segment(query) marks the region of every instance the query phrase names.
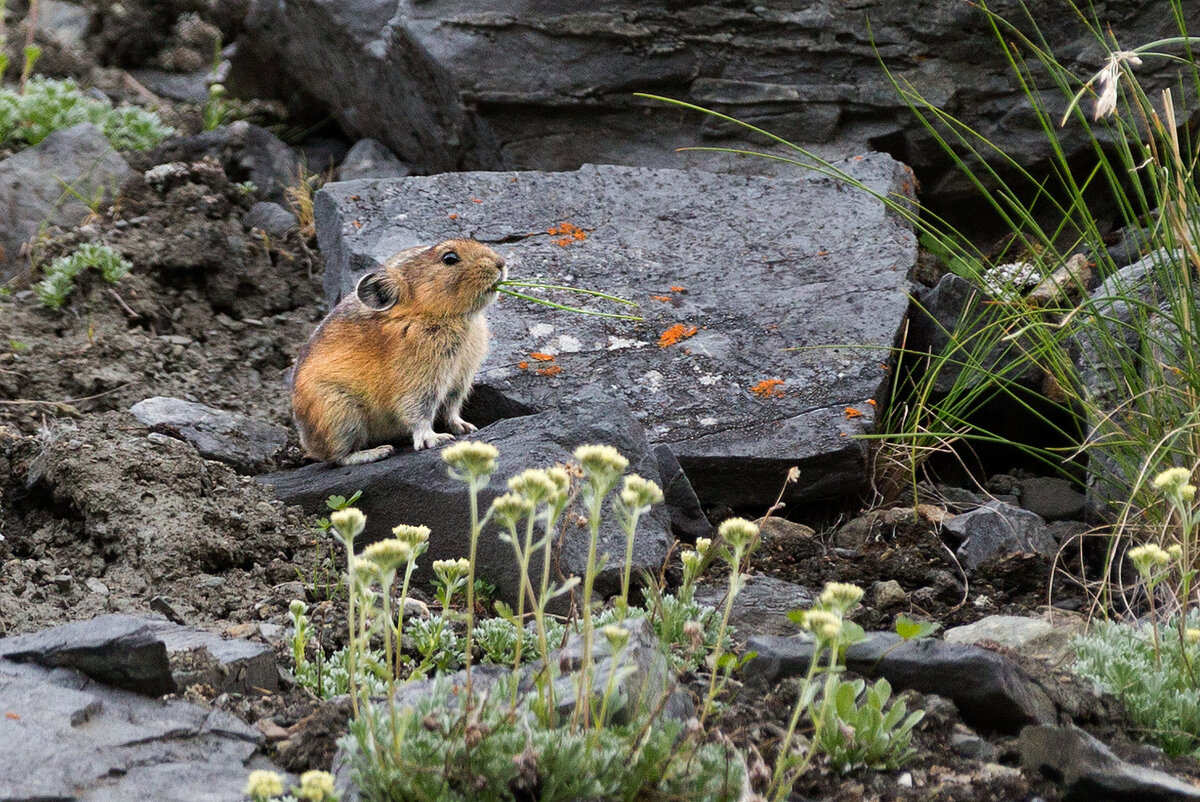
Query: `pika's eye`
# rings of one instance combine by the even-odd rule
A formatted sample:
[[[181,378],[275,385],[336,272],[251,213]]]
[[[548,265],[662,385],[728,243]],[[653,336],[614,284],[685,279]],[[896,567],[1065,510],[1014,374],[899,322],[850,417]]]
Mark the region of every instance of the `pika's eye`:
[[[453,251],[449,251],[442,255],[441,260],[445,265],[452,265],[458,263],[460,259],[459,255]]]

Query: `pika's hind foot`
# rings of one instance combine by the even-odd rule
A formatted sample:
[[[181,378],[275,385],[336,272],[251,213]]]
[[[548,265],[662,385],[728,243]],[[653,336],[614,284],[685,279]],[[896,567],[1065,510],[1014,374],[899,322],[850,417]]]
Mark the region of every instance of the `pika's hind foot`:
[[[391,444],[354,452],[336,461],[339,466],[350,466],[366,464],[376,462],[384,459],[394,454],[396,449]]]
[[[414,450],[420,450],[437,447],[454,439],[454,435],[449,433],[440,433],[434,432],[431,423],[422,423],[414,427],[413,432],[413,442]]]
[[[450,417],[447,424],[451,431],[457,435],[462,435],[477,431],[477,427],[461,418],[462,417],[456,414]]]

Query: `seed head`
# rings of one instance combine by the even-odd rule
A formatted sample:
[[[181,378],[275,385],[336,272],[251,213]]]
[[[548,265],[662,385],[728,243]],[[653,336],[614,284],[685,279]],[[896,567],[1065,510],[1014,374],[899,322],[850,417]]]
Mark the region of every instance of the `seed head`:
[[[836,582],[826,583],[818,601],[823,605],[838,612],[843,615],[855,607],[863,597],[864,593],[862,589],[852,584]]]
[[[623,504],[630,509],[639,508],[646,508],[663,501],[663,492],[657,484],[638,475],[634,474],[625,477],[624,484],[620,497]]]
[[[344,542],[351,543],[365,528],[366,517],[358,508],[350,507],[330,513],[330,522]]]
[[[754,539],[758,534],[759,529],[755,524],[743,518],[732,518],[723,522],[718,529],[719,534],[731,548],[737,551],[744,550]]]
[[[334,779],[333,775],[325,771],[314,770],[303,773],[300,779],[300,786],[295,792],[296,798],[312,802],[323,802],[334,798]]]
[[[535,505],[539,503],[553,499],[558,493],[558,484],[545,470],[532,468],[525,470],[509,479],[507,483],[510,490],[523,496]]]
[[[460,474],[458,478],[469,477],[477,478],[487,476],[494,472],[499,452],[495,447],[489,444],[477,441],[463,441],[448,447],[442,451],[442,459]]]
[[[587,478],[591,481],[606,485],[610,487],[628,466],[628,460],[615,448],[605,445],[582,445],[575,450],[574,455],[579,461]]]
[[[401,566],[407,564],[412,556],[413,548],[408,542],[395,538],[385,540],[375,543],[365,548],[362,553],[362,557],[374,563],[379,573],[384,575],[394,572]]]
[[[393,528],[392,531],[395,538],[407,544],[414,550],[428,541],[431,531],[429,527],[421,525],[416,525],[400,524]]]
[[[601,632],[608,641],[614,652],[622,649],[628,641],[630,636],[629,630],[616,625],[609,625],[602,628]]]
[[[283,794],[283,779],[278,773],[268,770],[256,770],[249,773],[245,794],[257,800],[269,799]]]
[[[468,558],[435,560],[432,564],[432,568],[435,574],[443,584],[450,585],[459,578],[465,576],[469,573],[470,565]]]

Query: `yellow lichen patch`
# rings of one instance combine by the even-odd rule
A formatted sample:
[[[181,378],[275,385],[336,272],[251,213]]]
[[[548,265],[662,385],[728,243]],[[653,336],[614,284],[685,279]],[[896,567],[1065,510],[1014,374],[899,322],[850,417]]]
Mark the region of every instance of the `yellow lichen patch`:
[[[659,338],[658,344],[660,348],[665,348],[678,343],[692,336],[697,333],[698,328],[694,326],[685,326],[685,324],[679,323],[672,326],[662,333]]]
[[[764,398],[783,397],[784,393],[780,386],[786,383],[783,380],[776,378],[762,380],[750,388],[750,391],[757,396]]]

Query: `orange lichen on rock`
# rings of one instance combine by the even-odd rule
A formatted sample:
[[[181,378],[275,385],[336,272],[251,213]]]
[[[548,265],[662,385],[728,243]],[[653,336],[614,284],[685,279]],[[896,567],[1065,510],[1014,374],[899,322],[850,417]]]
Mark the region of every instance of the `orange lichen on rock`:
[[[677,323],[669,328],[660,335],[658,343],[660,348],[665,348],[678,343],[692,336],[697,333],[698,328],[694,326],[686,326],[681,323]]]
[[[539,361],[554,361],[556,356],[548,354],[539,352],[532,352],[528,355],[533,359]]]
[[[561,373],[562,369],[560,365],[552,365],[537,369],[536,374],[544,376],[553,376]]]
[[[529,362],[524,360],[521,361],[516,364],[520,370],[527,370],[529,367]]]
[[[454,220],[458,218],[458,215],[455,213],[451,213],[447,215],[449,219]]]
[[[483,199],[473,197],[469,200],[473,203],[478,204],[483,204]]]
[[[873,407],[877,406],[877,401],[874,399],[868,399],[866,403]]]
[[[652,295],[651,298],[658,301],[665,303],[669,303],[673,300],[670,296]]]
[[[678,293],[684,292],[686,288],[680,285],[674,285],[670,287],[671,291]]]
[[[546,232],[552,236],[557,236],[555,243],[561,247],[566,247],[573,242],[583,241],[587,239],[587,232],[583,229],[567,221],[564,221],[558,225],[549,227]]]
[[[851,419],[855,418],[862,417],[863,413],[859,410],[852,407],[846,407],[844,411],[846,419]]]
[[[786,382],[777,378],[772,378],[761,381],[749,389],[754,394],[762,398],[783,397],[784,391],[779,387]]]

